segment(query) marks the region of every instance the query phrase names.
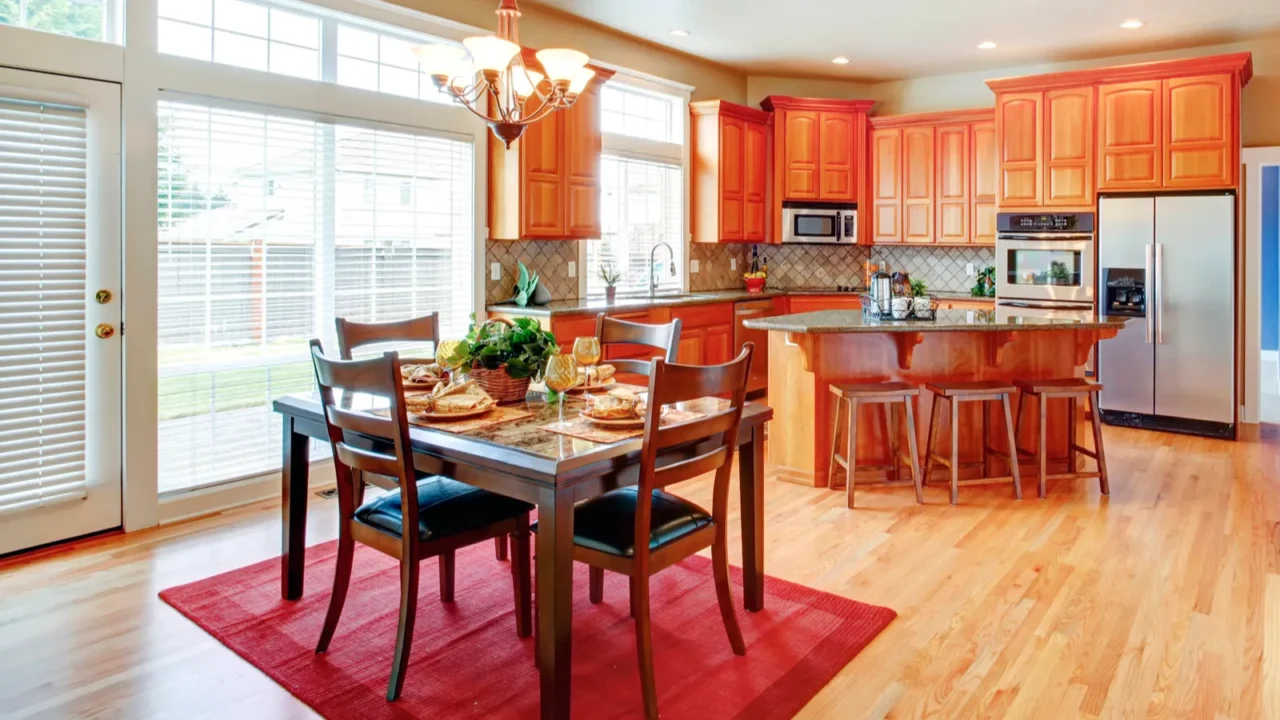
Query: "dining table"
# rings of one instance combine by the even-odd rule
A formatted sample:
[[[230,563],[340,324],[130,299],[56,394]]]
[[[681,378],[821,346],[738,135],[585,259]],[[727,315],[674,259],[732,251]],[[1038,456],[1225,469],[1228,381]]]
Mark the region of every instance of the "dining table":
[[[605,443],[552,432],[545,427],[556,421],[558,407],[534,392],[516,407],[526,410],[519,418],[486,427],[456,432],[436,427],[412,426],[410,434],[415,466],[421,473],[441,475],[536,505],[538,519],[535,542],[536,650],[540,679],[540,717],[550,720],[570,717],[574,528],[574,504],[615,489],[638,483],[642,439],[636,436]],[[305,528],[308,509],[310,448],[313,439],[329,442],[318,394],[285,395],[273,403],[282,420],[281,593],[287,601],[302,597],[305,560]],[[764,608],[764,457],[765,425],[774,415],[769,405],[753,400],[744,406],[737,439],[744,607],[756,613]],[[659,466],[698,456],[708,441],[670,449],[658,457]],[[679,404],[679,410],[711,414],[727,406],[728,400],[710,397]],[[386,398],[351,397],[352,407],[375,410]],[[348,441],[371,448],[386,447],[386,440],[348,435]],[[565,409],[575,416],[583,400],[572,398]]]

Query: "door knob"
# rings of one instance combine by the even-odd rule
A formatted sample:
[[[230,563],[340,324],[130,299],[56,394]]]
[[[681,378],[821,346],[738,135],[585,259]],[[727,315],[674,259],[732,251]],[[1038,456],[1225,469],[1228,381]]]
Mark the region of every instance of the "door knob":
[[[105,339],[113,337],[115,333],[115,330],[113,326],[105,323],[103,323],[96,326],[95,330],[95,334],[98,338]]]

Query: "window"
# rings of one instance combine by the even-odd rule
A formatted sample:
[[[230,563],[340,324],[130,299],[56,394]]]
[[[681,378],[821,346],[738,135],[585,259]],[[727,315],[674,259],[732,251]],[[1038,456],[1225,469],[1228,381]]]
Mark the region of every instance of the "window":
[[[683,144],[684,132],[684,104],[680,98],[614,82],[605,85],[602,91],[602,132],[641,138],[668,143]]]
[[[264,473],[279,467],[278,420],[269,403],[282,394],[308,391],[314,386],[307,342],[312,337],[331,338],[334,317],[380,322],[439,311],[444,334],[465,334],[472,305],[472,257],[474,249],[474,163],[472,142],[445,136],[406,133],[315,120],[165,101],[160,104],[158,349],[159,481],[163,493]],[[399,203],[403,183],[417,189],[409,206]],[[366,202],[366,187],[374,187],[374,202]]]
[[[412,48],[425,40],[421,39],[415,41],[363,29],[340,23],[337,35],[337,73],[335,81],[341,85],[445,103],[453,102],[451,97],[438,90],[429,76],[422,72]]]
[[[63,35],[93,40],[114,42],[116,21],[119,6],[117,0],[0,0],[0,24],[15,26]]]
[[[602,240],[588,242],[587,281],[588,295],[603,295],[605,284],[598,274],[602,265],[608,263],[623,275],[617,286],[620,294],[648,292],[651,253],[657,248],[654,269],[659,291],[679,291],[682,287],[684,262],[683,223],[683,174],[680,166],[605,155],[602,159],[602,197],[601,202]],[[664,242],[673,253],[657,247]]]

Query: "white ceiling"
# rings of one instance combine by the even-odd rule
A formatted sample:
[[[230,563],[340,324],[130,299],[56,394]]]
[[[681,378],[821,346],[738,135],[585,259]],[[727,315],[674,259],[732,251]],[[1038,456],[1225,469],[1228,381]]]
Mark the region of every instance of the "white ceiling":
[[[852,79],[897,79],[1061,60],[1072,60],[1232,41],[1280,30],[1280,0],[639,0],[536,0],[536,4],[553,7],[611,28],[757,75],[800,75]],[[1139,18],[1147,24],[1139,30],[1123,30],[1118,25],[1128,18]],[[995,50],[978,50],[977,44],[988,39],[999,44]],[[847,56],[851,62],[841,67],[830,63],[835,56]],[[669,35],[675,28],[690,31],[688,38]]]

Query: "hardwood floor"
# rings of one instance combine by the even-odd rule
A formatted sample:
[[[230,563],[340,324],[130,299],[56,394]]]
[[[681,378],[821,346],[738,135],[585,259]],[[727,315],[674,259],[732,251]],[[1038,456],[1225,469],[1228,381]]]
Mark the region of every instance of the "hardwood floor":
[[[1048,500],[1036,500],[1032,473],[1024,473],[1025,501],[1013,501],[1007,488],[966,487],[960,507],[949,507],[941,484],[926,489],[926,506],[915,506],[910,488],[859,490],[859,509],[845,510],[843,494],[772,481],[767,486],[767,571],[772,575],[895,609],[901,616],[799,714],[801,718],[975,717],[1260,718],[1280,720],[1280,444],[1221,441],[1106,428],[1113,495],[1101,499],[1095,481],[1051,486]],[[157,599],[159,590],[279,554],[278,515],[273,503],[261,505],[147,532],[94,539],[0,564],[0,716],[8,718],[314,718],[305,706]],[[331,501],[315,500],[308,543],[336,536]],[[698,480],[676,491],[708,503],[709,480]]]

